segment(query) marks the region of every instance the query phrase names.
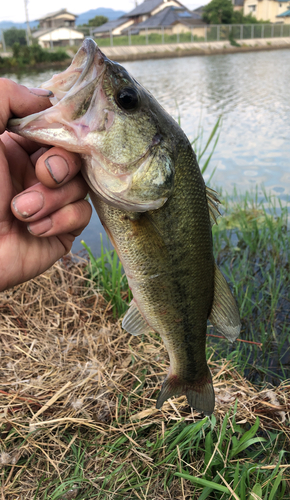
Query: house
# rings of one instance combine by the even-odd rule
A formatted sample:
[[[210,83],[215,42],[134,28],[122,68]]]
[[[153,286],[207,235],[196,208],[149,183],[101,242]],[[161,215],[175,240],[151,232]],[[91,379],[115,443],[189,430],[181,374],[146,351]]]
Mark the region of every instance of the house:
[[[185,8],[179,1],[175,0],[144,0],[141,4],[136,7],[126,15],[128,17],[133,20],[135,24],[137,24],[145,21],[149,18],[155,15],[164,9],[168,7],[178,7]]]
[[[76,45],[80,45],[84,39],[84,35],[74,27],[77,16],[67,11],[67,9],[61,9],[61,10],[51,13],[39,19],[38,18],[39,24],[38,30],[32,33],[32,37],[37,40],[37,41],[41,47],[46,48],[57,46]]]
[[[251,14],[259,20],[269,21],[272,23],[289,23],[289,16],[285,15],[290,9],[290,0],[245,0],[244,5],[244,14],[246,15]]]
[[[134,25],[131,29],[132,34],[142,34],[159,33],[161,32],[170,35],[185,33],[191,31],[195,26],[194,34],[197,36],[204,36],[204,28],[207,24],[202,21],[200,14],[194,13],[183,7],[171,5],[160,10],[155,14],[149,17],[144,21]]]
[[[111,35],[109,34],[116,35],[127,34],[129,29],[136,33],[140,25],[159,14],[166,9],[173,8],[180,9],[189,13],[191,12],[177,0],[144,0],[143,2],[132,10],[115,21],[110,21],[99,27],[94,30],[93,33],[95,37],[103,37]],[[155,20],[152,25],[156,26]]]
[[[36,20],[39,22],[39,29],[56,28],[65,26],[66,27],[75,27],[75,23],[77,16],[74,14],[68,12],[67,9],[61,9],[61,10],[48,14]]]
[[[93,35],[96,37],[103,37],[110,36],[110,34],[114,35],[112,36],[121,35],[123,30],[124,29],[128,28],[134,24],[133,20],[127,17],[123,16],[113,21],[109,21],[101,26],[93,30]]]

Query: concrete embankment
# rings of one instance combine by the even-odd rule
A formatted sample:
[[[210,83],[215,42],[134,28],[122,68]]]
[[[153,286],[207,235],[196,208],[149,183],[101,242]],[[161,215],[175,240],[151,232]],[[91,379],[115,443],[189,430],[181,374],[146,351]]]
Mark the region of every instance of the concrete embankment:
[[[269,50],[290,48],[290,37],[283,37],[279,38],[252,39],[237,41],[240,46],[232,46],[228,40],[211,42],[196,42],[169,44],[146,45],[101,47],[104,53],[111,59],[119,62],[126,61],[149,59],[167,58],[200,55],[206,55],[230,53],[264,50]]]

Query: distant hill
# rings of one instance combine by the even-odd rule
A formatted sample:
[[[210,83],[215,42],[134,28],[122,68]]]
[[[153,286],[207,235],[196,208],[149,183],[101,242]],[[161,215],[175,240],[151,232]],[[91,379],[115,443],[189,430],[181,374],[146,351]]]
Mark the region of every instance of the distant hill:
[[[76,25],[85,24],[91,19],[98,15],[106,16],[110,20],[114,20],[126,13],[123,11],[118,11],[108,8],[98,8],[96,9],[92,9],[83,13],[78,15],[78,17],[76,21]],[[11,21],[0,21],[0,30],[2,29],[4,30],[13,27],[20,29],[26,29],[26,23],[15,23]],[[38,26],[38,21],[30,21],[30,28],[34,28]]]
[[[19,29],[26,29],[26,23],[15,23],[11,21],[1,21],[0,24],[0,30],[2,29],[4,30],[8,29],[12,27]],[[33,28],[38,26],[38,22],[37,21],[33,21],[31,22],[30,23],[30,27]]]
[[[78,15],[76,22],[77,25],[84,24],[88,23],[88,21],[96,16],[105,16],[110,20],[114,20],[126,13],[123,11],[117,11],[110,8],[98,8],[96,9],[92,9],[84,13]]]

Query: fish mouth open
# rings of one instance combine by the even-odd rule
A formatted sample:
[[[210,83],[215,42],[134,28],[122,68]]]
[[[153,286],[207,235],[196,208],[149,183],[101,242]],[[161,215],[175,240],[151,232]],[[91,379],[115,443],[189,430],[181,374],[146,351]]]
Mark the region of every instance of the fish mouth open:
[[[23,118],[14,118],[9,120],[7,129],[12,132],[19,133],[24,130],[26,138],[30,136],[29,130],[40,129],[48,124],[53,124],[53,128],[59,128],[64,125],[71,128],[71,121],[62,120],[58,123],[55,111],[55,106],[62,101],[65,106],[69,104],[70,99],[76,102],[81,92],[89,86],[93,82],[96,87],[105,70],[106,62],[109,61],[92,39],[86,38],[73,59],[71,65],[64,71],[55,75],[49,80],[40,85],[40,88],[50,90],[54,95],[49,99],[53,107],[41,112],[32,114]],[[41,137],[44,143],[51,143],[51,139],[46,141],[45,137]],[[71,111],[72,105],[67,109]],[[43,124],[43,117],[45,121]]]

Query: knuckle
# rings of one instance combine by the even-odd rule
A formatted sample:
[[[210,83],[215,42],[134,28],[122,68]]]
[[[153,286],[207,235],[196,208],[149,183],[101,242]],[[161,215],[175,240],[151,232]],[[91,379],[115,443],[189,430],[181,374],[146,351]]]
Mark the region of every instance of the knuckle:
[[[82,226],[80,225],[85,225],[89,222],[92,210],[90,204],[85,200],[81,200],[74,204],[75,214],[76,220],[80,221],[79,222],[78,227]]]

